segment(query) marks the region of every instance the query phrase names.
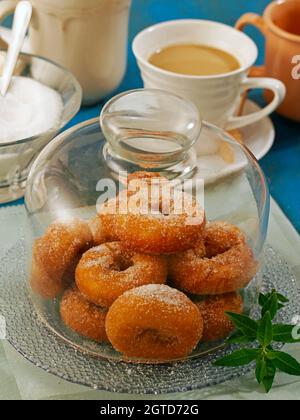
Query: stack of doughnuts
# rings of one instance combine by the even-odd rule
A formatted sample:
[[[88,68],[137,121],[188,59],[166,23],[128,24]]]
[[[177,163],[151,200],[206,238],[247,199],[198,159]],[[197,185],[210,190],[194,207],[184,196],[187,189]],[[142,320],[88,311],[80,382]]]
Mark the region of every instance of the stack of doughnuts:
[[[53,223],[42,237],[34,242],[31,276],[30,280],[33,291],[45,299],[61,298],[60,305],[61,318],[69,329],[91,340],[108,342],[126,357],[165,361],[183,358],[190,354],[200,342],[216,341],[226,338],[233,330],[233,326],[225,312],[229,311],[239,313],[243,312],[243,302],[239,291],[248,285],[257,272],[257,263],[243,233],[236,227],[224,222],[207,222],[203,211],[191,196],[185,197],[187,204],[182,211],[178,213],[176,193],[169,201],[168,209],[161,201],[168,180],[155,174],[157,194],[139,191],[127,188],[103,205],[98,215],[91,220],[75,220]],[[144,172],[131,175],[129,181],[135,183],[135,187],[153,185],[154,175]]]

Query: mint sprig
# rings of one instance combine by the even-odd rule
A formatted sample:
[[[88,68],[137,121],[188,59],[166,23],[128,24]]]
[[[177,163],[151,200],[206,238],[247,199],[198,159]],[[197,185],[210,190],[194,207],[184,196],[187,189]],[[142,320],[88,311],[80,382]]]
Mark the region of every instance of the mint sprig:
[[[300,340],[294,340],[292,333],[295,325],[277,324],[273,321],[278,313],[289,301],[286,297],[274,290],[271,293],[259,295],[258,302],[261,308],[261,319],[255,320],[248,316],[229,312],[226,313],[237,329],[227,341],[230,344],[238,344],[245,345],[250,343],[254,343],[252,348],[245,347],[230,354],[215,362],[214,365],[222,367],[233,367],[244,366],[255,362],[256,366],[255,373],[258,383],[262,385],[267,393],[271,390],[277,372],[279,371],[296,376],[300,376],[300,363],[287,353],[274,350],[272,343],[300,343]]]

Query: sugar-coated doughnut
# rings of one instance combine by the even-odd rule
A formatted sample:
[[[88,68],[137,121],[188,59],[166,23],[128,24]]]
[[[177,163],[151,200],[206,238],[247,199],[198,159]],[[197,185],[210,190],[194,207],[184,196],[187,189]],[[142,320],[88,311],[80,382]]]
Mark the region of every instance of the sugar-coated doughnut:
[[[100,245],[104,243],[111,242],[117,239],[111,235],[111,233],[104,229],[103,223],[102,223],[98,215],[88,221],[89,226],[93,236],[94,247]]]
[[[161,284],[166,282],[167,276],[167,264],[164,256],[147,255],[130,251],[127,250],[121,242],[114,242],[101,245],[91,249],[83,255],[76,269],[76,283],[78,288],[85,297],[92,302],[101,306],[108,307],[121,295],[125,292],[136,287],[152,283]]]
[[[247,244],[245,236],[237,227],[224,222],[215,222],[207,225],[204,234],[204,242],[200,241],[196,247],[186,252],[175,255],[169,256],[169,275],[175,287],[193,294],[206,295],[217,295],[236,291],[247,286],[256,274],[257,270],[257,264],[250,248]]]
[[[60,313],[63,321],[68,328],[85,337],[97,341],[108,341],[105,329],[105,320],[107,311],[87,301],[76,288],[70,289],[65,292],[62,298],[60,306]]]
[[[36,240],[34,244],[30,282],[33,291],[37,293],[42,297],[46,299],[54,298],[60,295],[75,279],[75,269],[82,254],[93,245],[93,237],[87,222],[79,219],[74,219],[69,221],[59,221],[52,224],[47,230],[44,236]]]
[[[154,178],[146,173],[143,180],[142,173],[138,173],[136,178],[132,176],[131,183],[136,182],[137,191],[133,192],[127,189],[122,191],[118,196],[105,203],[100,210],[99,215],[105,230],[110,231],[130,249],[140,252],[152,254],[167,254],[184,251],[190,249],[200,237],[205,224],[205,214],[203,209],[199,207],[197,202],[191,195],[170,186],[171,184],[163,177]],[[165,191],[168,186],[170,193]]]
[[[190,354],[197,345],[202,336],[203,330],[203,320],[197,307],[186,295],[165,285],[149,285],[133,289],[119,297],[110,308],[106,320],[106,330],[108,338],[115,349],[127,357],[140,358],[164,361],[181,358]]]
[[[242,313],[243,311],[243,301],[241,296],[237,293],[230,293],[225,295],[211,296],[197,303],[196,304],[204,320],[204,329],[202,339],[203,342],[216,341],[226,338],[234,331],[234,326],[225,312]]]
[[[145,181],[149,184],[152,182],[160,183],[161,184],[169,181],[168,180],[167,178],[162,176],[159,172],[157,172],[137,171],[133,173],[128,175],[127,180],[127,187],[132,182],[137,181],[137,182],[136,186],[140,181]]]

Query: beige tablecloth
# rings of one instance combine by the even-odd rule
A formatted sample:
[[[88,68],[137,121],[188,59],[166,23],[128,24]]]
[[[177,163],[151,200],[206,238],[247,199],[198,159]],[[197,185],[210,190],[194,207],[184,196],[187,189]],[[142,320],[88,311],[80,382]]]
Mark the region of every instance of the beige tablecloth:
[[[118,394],[91,390],[85,387],[74,385],[64,381],[37,368],[24,359],[5,341],[0,342],[0,400],[7,399],[22,399],[26,400],[33,399],[91,399],[96,400],[109,399],[145,399],[145,396]],[[148,396],[149,399],[179,399],[183,400],[192,399],[240,399],[244,400],[251,399],[300,399],[300,379],[281,374],[277,376],[274,388],[270,394],[266,395],[254,380],[254,376],[251,374],[242,378],[203,390],[177,394],[171,394],[160,396]],[[281,253],[294,271],[300,283],[300,237],[274,201],[272,201],[271,210],[270,226],[268,240],[269,244]],[[0,256],[15,243],[20,236],[25,217],[23,208],[5,208],[0,210]],[[300,360],[300,344],[285,347],[292,355]]]

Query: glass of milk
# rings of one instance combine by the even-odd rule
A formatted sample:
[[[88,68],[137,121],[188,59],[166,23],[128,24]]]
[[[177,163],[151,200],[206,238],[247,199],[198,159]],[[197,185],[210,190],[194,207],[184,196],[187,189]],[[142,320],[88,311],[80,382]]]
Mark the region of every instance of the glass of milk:
[[[35,158],[47,143],[54,138],[59,131],[68,123],[79,110],[82,98],[82,90],[76,78],[69,71],[50,61],[33,55],[21,54],[9,91],[5,97],[0,97],[0,204],[15,200],[23,196],[27,177],[31,166]],[[3,67],[6,53],[0,50],[0,75]]]

